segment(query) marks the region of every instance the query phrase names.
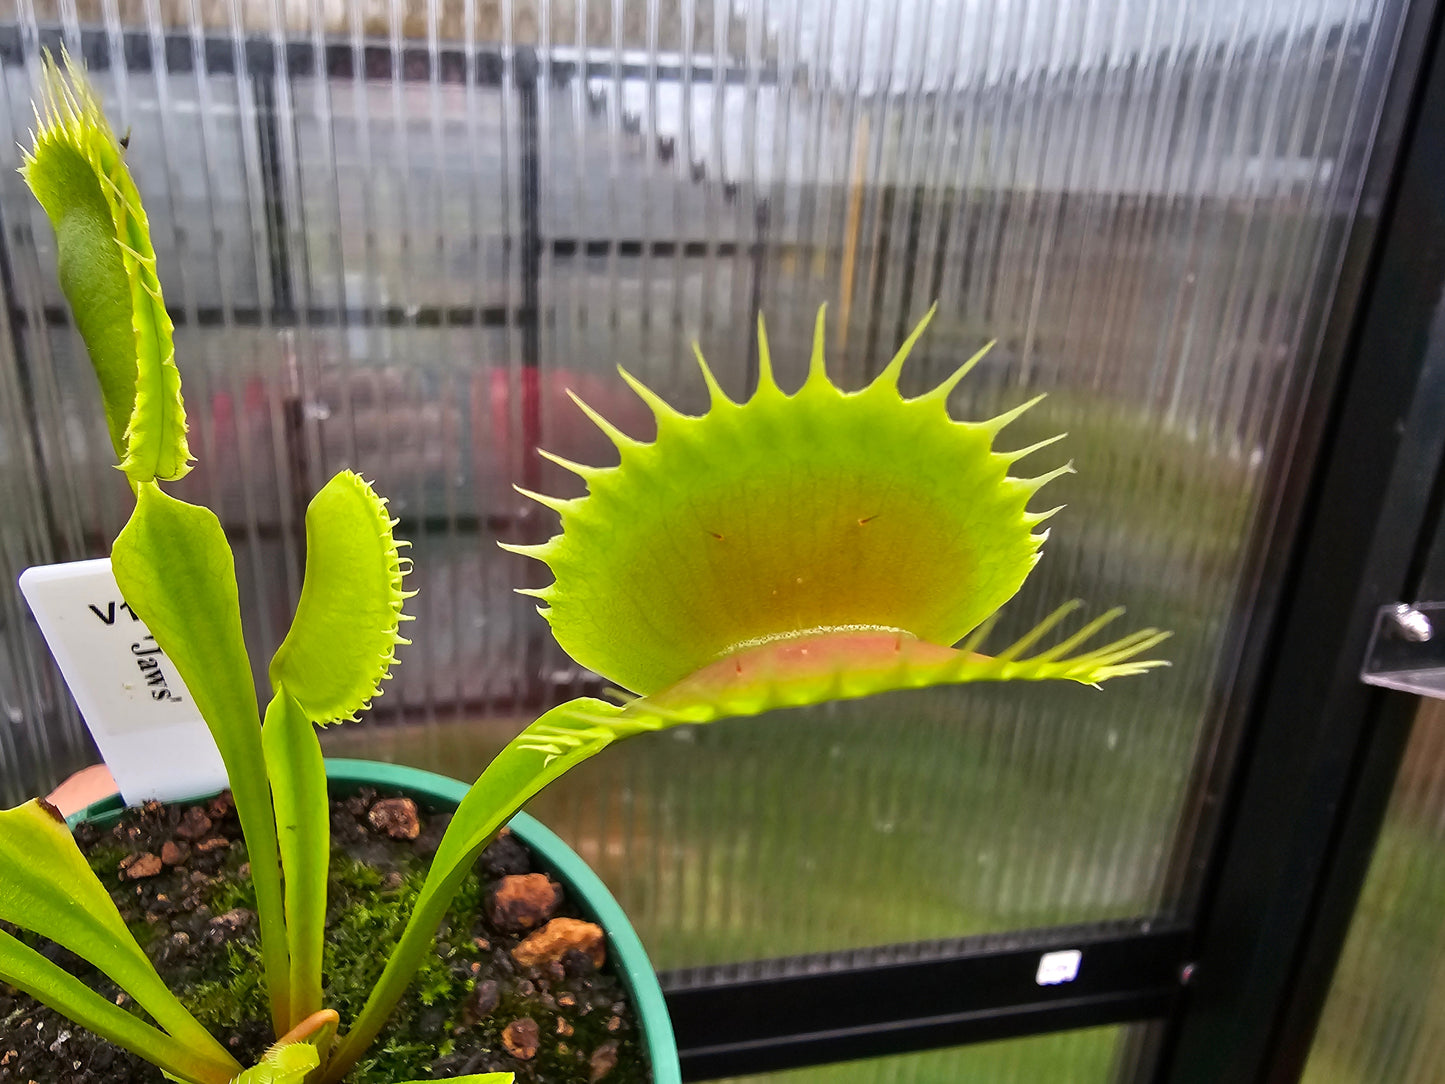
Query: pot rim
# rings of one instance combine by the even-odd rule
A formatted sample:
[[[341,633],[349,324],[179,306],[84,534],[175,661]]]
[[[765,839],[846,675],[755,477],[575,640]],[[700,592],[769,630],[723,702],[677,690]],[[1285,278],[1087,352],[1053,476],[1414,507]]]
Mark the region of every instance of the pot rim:
[[[653,1084],[681,1084],[679,1055],[664,996],[655,971],[640,940],[625,913],[601,879],[567,843],[529,814],[520,811],[507,823],[519,839],[543,858],[553,874],[603,929],[613,961],[635,1007],[652,1071]],[[437,807],[455,807],[467,793],[468,783],[414,767],[353,758],[325,758],[328,781],[353,786],[371,785],[405,790]],[[118,792],[73,813],[66,822],[73,827],[83,821],[115,819],[125,807]],[[214,796],[219,790],[176,801],[194,801]]]

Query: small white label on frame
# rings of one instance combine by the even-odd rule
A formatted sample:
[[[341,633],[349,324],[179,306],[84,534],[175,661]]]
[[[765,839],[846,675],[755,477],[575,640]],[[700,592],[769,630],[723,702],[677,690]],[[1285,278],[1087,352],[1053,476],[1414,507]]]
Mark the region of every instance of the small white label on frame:
[[[1040,958],[1036,975],[1036,983],[1041,986],[1062,984],[1074,981],[1079,973],[1082,956],[1081,949],[1055,951],[1043,954]]]
[[[224,767],[212,737],[175,668],[122,598],[108,558],[28,568],[18,582],[79,709],[126,802],[133,805],[151,798],[171,800],[218,790],[227,785]]]

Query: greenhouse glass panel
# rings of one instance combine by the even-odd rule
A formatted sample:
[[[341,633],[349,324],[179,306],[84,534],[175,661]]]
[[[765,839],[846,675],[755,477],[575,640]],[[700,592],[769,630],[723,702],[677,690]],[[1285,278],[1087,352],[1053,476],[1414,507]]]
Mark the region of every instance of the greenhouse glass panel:
[[[1007,432],[1009,448],[1067,431],[1049,462],[1078,469],[1049,488],[1061,511],[1037,571],[1005,611],[999,643],[1072,596],[1170,630],[1169,669],[1105,687],[975,686],[887,696],[645,737],[607,752],[533,804],[612,886],[663,969],[1105,920],[1166,919],[1188,913],[1195,887],[1174,861],[1207,824],[1199,784],[1222,745],[1240,621],[1250,612],[1280,485],[1362,183],[1404,10],[1399,0],[964,3],[960,0],[459,4],[315,4],[30,4],[6,26],[0,160],[9,332],[0,336],[1,474],[19,517],[0,517],[0,572],[103,553],[126,513],[77,337],[56,291],[52,237],[15,171],[44,45],[83,54],[118,126],[131,126],[138,184],[152,212],[201,466],[175,492],[216,507],[233,539],[254,660],[269,657],[299,591],[305,499],[344,465],[375,479],[414,545],[417,626],[393,687],[362,723],[325,732],[328,752],[406,762],[467,778],[544,706],[605,685],[564,656],[516,586],[541,586],[546,573],[496,546],[545,540],[557,521],[513,492],[511,484],[573,497],[581,483],[536,453],[605,464],[611,447],[567,398],[571,389],[638,438],[650,437],[650,415],[614,372],[619,363],[688,412],[708,402],[690,347],[696,340],[730,396],[745,397],[758,380],[757,317],[765,317],[782,385],[802,382],[815,313],[825,303],[829,369],[846,389],[863,386],[935,301],[939,310],[903,376],[907,394],[930,388],[991,339],[995,346],[950,400],[954,417],[980,420],[1043,392],[1048,398]],[[13,589],[0,608],[0,692],[10,719],[0,751],[0,790],[8,801],[45,788],[91,754],[42,644]]]
[[[1445,1052],[1445,894],[1445,714],[1445,704],[1433,699],[1421,702],[1380,836],[1302,1079],[1307,1084],[1353,1084],[1381,1080],[1420,1084],[1437,1079]]]

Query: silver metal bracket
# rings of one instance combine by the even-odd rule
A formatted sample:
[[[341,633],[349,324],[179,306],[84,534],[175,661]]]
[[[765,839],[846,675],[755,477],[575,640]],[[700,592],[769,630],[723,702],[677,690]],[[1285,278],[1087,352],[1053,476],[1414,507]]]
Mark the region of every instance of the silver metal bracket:
[[[1365,683],[1445,700],[1445,602],[1421,602],[1413,604],[1396,603],[1383,606],[1378,611],[1360,677]]]

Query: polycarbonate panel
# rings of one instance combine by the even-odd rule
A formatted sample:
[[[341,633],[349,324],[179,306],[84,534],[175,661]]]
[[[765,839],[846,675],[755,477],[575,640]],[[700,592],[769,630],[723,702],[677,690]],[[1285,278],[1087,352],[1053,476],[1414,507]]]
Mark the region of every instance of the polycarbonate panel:
[[[1302,1080],[1306,1084],[1432,1084],[1440,1079],[1445,1060],[1445,702],[1424,699],[1421,704],[1371,864]]]
[[[1194,830],[1194,780],[1213,747],[1235,660],[1224,632],[1253,598],[1246,542],[1274,508],[1278,481],[1264,467],[1292,434],[1366,163],[1401,20],[1400,0],[1156,0],[942,0],[334,5],[101,5],[24,11],[5,61],[0,183],[13,334],[0,336],[4,486],[24,515],[0,517],[0,571],[9,582],[28,563],[102,553],[126,513],[77,339],[56,299],[48,229],[14,172],[43,40],[108,59],[97,80],[117,121],[127,123],[179,324],[177,343],[201,466],[176,492],[217,506],[233,537],[254,662],[262,667],[298,592],[305,496],[343,465],[375,478],[416,546],[415,642],[370,722],[326,733],[329,748],[471,775],[538,709],[601,684],[558,652],[530,602],[509,592],[546,574],[494,545],[543,539],[556,524],[510,491],[512,481],[569,495],[579,482],[535,456],[538,444],[576,460],[604,462],[610,449],[566,397],[569,388],[642,437],[649,418],[613,371],[619,362],[689,410],[707,401],[688,347],[698,339],[728,392],[741,397],[755,380],[754,317],[765,314],[783,383],[801,381],[815,308],[827,301],[830,364],[845,387],[861,387],[936,298],[940,309],[904,380],[921,391],[991,339],[998,344],[951,401],[958,417],[985,417],[1043,390],[1050,397],[1007,435],[1017,447],[1063,429],[1079,473],[1050,487],[1061,512],[1037,573],[1008,609],[1001,638],[1073,595],[1174,630],[1168,670],[1106,687],[983,687],[904,694],[643,738],[611,750],[542,797],[535,808],[595,865],[631,912],[657,963],[666,968],[1173,911],[1189,891],[1167,875],[1174,846]],[[43,787],[86,755],[73,713],[16,595],[6,591],[0,688],[12,719],[0,745],[0,791],[10,798]]]
[[[1029,1037],[916,1054],[901,1055],[735,1079],[725,1084],[931,1084],[1104,1084],[1121,1079],[1120,1068],[1131,1063],[1131,1056],[1146,1031],[1144,1024]]]

